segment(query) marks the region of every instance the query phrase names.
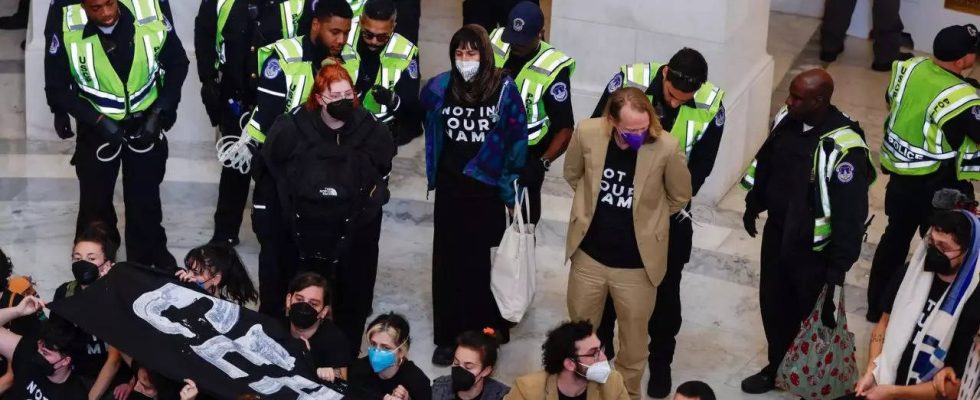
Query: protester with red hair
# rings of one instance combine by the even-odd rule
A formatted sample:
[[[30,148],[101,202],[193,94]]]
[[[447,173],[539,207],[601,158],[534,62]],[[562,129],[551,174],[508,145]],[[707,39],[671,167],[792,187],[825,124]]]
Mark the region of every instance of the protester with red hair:
[[[283,202],[283,214],[299,254],[298,272],[315,271],[328,278],[332,285],[334,322],[351,341],[351,356],[356,356],[360,337],[371,308],[379,253],[378,244],[382,216],[381,207],[389,198],[387,179],[395,152],[395,146],[389,130],[360,105],[349,74],[339,65],[328,59],[317,73],[313,89],[305,105],[279,117],[270,129],[262,152],[268,169],[277,183],[280,198]]]

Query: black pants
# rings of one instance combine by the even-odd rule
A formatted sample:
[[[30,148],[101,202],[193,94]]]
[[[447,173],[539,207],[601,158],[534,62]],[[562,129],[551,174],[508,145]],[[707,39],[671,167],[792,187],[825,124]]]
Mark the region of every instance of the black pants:
[[[497,27],[505,24],[510,11],[521,0],[463,0],[463,24],[478,24],[484,27],[488,33]],[[530,0],[538,4],[539,0]]]
[[[247,200],[251,178],[249,174],[243,174],[236,169],[223,167],[220,175],[217,204],[214,216],[214,228],[213,239],[221,240],[238,239],[244,211]],[[226,118],[221,127],[221,135],[240,135],[239,122],[234,118]]]
[[[910,243],[917,229],[922,236],[928,227],[928,219],[933,210],[931,200],[936,191],[943,188],[954,188],[973,198],[973,187],[967,183],[958,183],[953,178],[943,179],[938,176],[943,172],[939,172],[925,176],[905,176],[892,174],[886,188],[885,199],[885,212],[888,218],[888,223],[881,237],[872,262],[868,287],[868,317],[875,321],[882,313],[882,301],[890,281],[896,272],[904,264],[910,249]]]
[[[299,258],[291,230],[285,221],[274,178],[267,172],[260,171],[255,174],[256,183],[253,196],[252,226],[260,244],[259,265],[260,312],[278,318],[283,316],[285,311],[285,299],[289,282],[298,270]]]
[[[648,324],[648,332],[650,337],[648,362],[651,371],[668,371],[673,359],[676,346],[675,338],[679,331],[682,323],[680,292],[680,283],[684,266],[689,261],[692,245],[693,228],[690,219],[678,220],[676,214],[671,216],[667,260],[667,270],[663,280],[657,289],[656,305]],[[613,332],[616,316],[611,297],[607,297],[602,320],[597,330],[597,334],[606,347],[607,358],[613,358],[615,354],[613,350]]]
[[[76,236],[81,233],[92,223],[100,221],[108,225],[110,237],[118,242],[120,235],[116,225],[118,221],[113,203],[114,190],[117,178],[122,168],[126,226],[125,239],[127,259],[141,264],[163,268],[176,268],[176,259],[167,249],[167,237],[162,224],[162,213],[160,197],[160,185],[164,177],[168,155],[168,144],[165,137],[156,141],[153,148],[145,153],[134,153],[124,144],[118,157],[108,162],[98,160],[96,154],[98,148],[106,143],[92,126],[78,123],[78,139],[72,160],[79,182],[80,197],[76,228]],[[103,159],[111,156],[116,150],[107,148],[101,152]],[[134,128],[139,125],[139,121],[132,121],[122,125]]]
[[[520,183],[527,188],[529,200],[529,207],[530,215],[528,221],[534,224],[538,223],[541,217],[541,199],[543,182],[546,172],[543,168],[528,171],[526,175],[529,179],[522,180]]]
[[[331,282],[333,321],[349,340],[351,357],[355,357],[359,354],[361,340],[367,319],[372,313],[373,296],[377,273],[382,215],[380,209],[367,223],[352,230],[350,240],[337,264],[326,265],[313,263],[301,263],[301,269],[317,272],[328,278]]]
[[[898,58],[902,38],[903,24],[899,14],[900,0],[873,0],[873,7],[872,11],[873,27],[871,35],[873,42],[874,61],[878,63],[892,62]],[[821,29],[821,51],[838,53],[843,51],[844,41],[857,0],[828,0],[825,4],[825,12]]]
[[[509,340],[509,323],[502,318],[490,288],[491,248],[499,245],[506,224],[503,204],[496,196],[482,197],[453,197],[450,189],[440,188],[436,196],[434,208],[434,230],[432,272],[432,287],[434,322],[434,343],[438,346],[453,346],[458,335],[466,331],[475,330],[491,327],[497,330],[500,339],[504,342]]]
[[[761,255],[760,292],[760,308],[768,346],[768,364],[762,372],[774,377],[782,360],[799,331],[803,320],[812,310],[821,291],[826,284],[826,264],[822,256],[809,249],[810,244],[803,234],[786,232],[782,222],[770,216],[763,230]],[[787,237],[804,237],[793,243],[788,243]]]

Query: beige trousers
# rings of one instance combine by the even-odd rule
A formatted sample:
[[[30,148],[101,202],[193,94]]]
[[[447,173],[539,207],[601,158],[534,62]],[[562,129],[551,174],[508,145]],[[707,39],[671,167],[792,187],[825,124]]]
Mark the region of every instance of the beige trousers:
[[[567,304],[571,320],[589,320],[596,328],[601,320],[607,293],[612,298],[618,321],[620,349],[616,352],[615,367],[624,377],[625,385],[632,400],[639,400],[641,396],[642,377],[647,364],[648,352],[648,323],[655,306],[657,288],[650,281],[645,269],[628,269],[607,267],[580,250],[576,250],[571,259],[571,267],[567,292]],[[604,343],[606,347],[613,343]]]

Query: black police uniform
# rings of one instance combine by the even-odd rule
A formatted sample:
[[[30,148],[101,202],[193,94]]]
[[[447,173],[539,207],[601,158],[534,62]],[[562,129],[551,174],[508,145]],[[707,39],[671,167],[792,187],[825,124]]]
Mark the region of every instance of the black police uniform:
[[[286,221],[274,178],[266,169],[261,152],[254,152],[252,163],[252,176],[255,181],[253,196],[252,227],[260,243],[259,264],[260,300],[259,311],[271,316],[281,316],[285,308],[285,298],[289,281],[296,273],[299,261],[299,255],[290,226]],[[258,86],[255,103],[258,108],[252,118],[266,134],[277,117],[286,112],[287,102],[283,93],[286,86],[285,74],[278,68],[267,68],[270,63],[279,63],[278,53],[272,53],[259,69]],[[314,76],[322,61],[330,55],[327,49],[314,45],[307,35],[302,37],[303,61],[311,62]],[[276,71],[275,76],[269,76],[265,71]]]
[[[74,155],[71,162],[75,167],[80,185],[80,199],[76,235],[81,233],[91,222],[102,221],[108,225],[112,239],[118,240],[117,219],[112,201],[116,179],[122,166],[126,222],[126,246],[128,259],[139,263],[167,268],[176,267],[176,260],[166,247],[167,239],[163,226],[159,186],[164,176],[168,154],[166,137],[155,140],[152,149],[142,154],[131,151],[124,143],[119,156],[108,162],[99,161],[96,154],[100,146],[107,143],[95,125],[101,114],[78,94],[79,90],[69,68],[69,62],[61,32],[53,32],[49,38],[45,61],[46,93],[48,102],[52,109],[66,112],[76,119],[78,127],[78,138]],[[169,31],[158,57],[161,68],[166,71],[166,79],[158,81],[158,97],[150,109],[161,109],[161,126],[166,132],[176,120],[176,111],[189,62],[172,23],[172,14],[167,0],[159,0]],[[127,76],[133,59],[134,15],[125,7],[120,7],[120,16],[117,24],[110,34],[103,33],[92,20],[84,28],[84,36],[99,35],[114,70],[121,76]],[[120,127],[131,133],[140,127],[148,113],[142,113],[118,122]],[[102,156],[106,157],[112,155],[111,144]]]
[[[420,80],[419,60],[417,53],[411,61],[410,66],[403,71],[394,89],[394,93],[399,99],[393,120],[387,124],[397,144],[403,144],[408,142],[422,134],[422,127],[421,118],[424,114],[419,102]],[[380,56],[384,50],[384,46],[377,52],[372,52],[362,41],[357,44],[357,51],[360,57],[360,62],[358,74],[354,89],[363,100],[375,85],[381,67]],[[398,14],[398,19],[400,27],[402,15]]]
[[[874,176],[868,153],[859,149],[850,150],[838,166],[848,162],[852,168],[849,172],[838,167],[829,182],[829,199],[833,217],[831,240],[821,252],[812,250],[815,218],[814,199],[815,184],[812,180],[813,156],[821,136],[846,124],[863,136],[860,126],[832,106],[823,121],[807,131],[803,124],[788,117],[782,119],[774,128],[757,154],[754,186],[746,195],[746,215],[754,215],[766,211],[768,216],[763,232],[761,252],[760,307],[768,345],[768,365],[762,372],[772,379],[788,348],[799,331],[801,321],[811,312],[822,289],[829,284],[843,286],[845,274],[860,255],[868,206],[868,187]],[[832,147],[833,141],[825,141],[824,145]]]
[[[556,134],[563,129],[574,129],[574,118],[570,94],[571,92],[569,68],[563,68],[557,75],[552,83],[544,91],[543,97],[545,111],[550,121],[547,135],[534,145],[528,147],[527,160],[519,182],[528,189],[531,223],[537,224],[541,216],[541,192],[545,175],[547,171],[541,159],[547,150]],[[504,71],[514,80],[524,67],[536,57],[537,51],[526,57],[518,56],[512,53],[503,66]]]
[[[224,44],[224,62],[219,62],[219,56],[215,47],[218,15],[218,0],[203,0],[195,20],[195,45],[197,57],[197,70],[202,83],[202,99],[213,126],[218,126],[222,136],[240,136],[244,123],[242,115],[248,112],[255,103],[257,50],[284,37],[280,7],[284,0],[234,0],[222,33]],[[237,243],[251,177],[233,168],[222,168],[219,184],[218,201],[214,216],[215,226],[212,240],[224,242]],[[308,35],[310,30],[312,1],[304,7],[303,16],[299,19],[295,31],[297,35]]]
[[[888,223],[879,241],[872,264],[868,286],[868,310],[866,318],[876,323],[881,316],[888,285],[893,276],[903,265],[910,249],[910,243],[917,229],[920,235],[924,235],[929,226],[928,219],[933,210],[931,201],[934,193],[943,188],[957,189],[971,199],[975,197],[971,182],[957,180],[956,159],[942,161],[939,169],[931,174],[920,176],[912,176],[892,174],[883,169],[883,173],[889,174],[889,181],[886,187],[885,198],[885,213],[888,217]],[[942,127],[943,135],[953,149],[958,149],[966,136],[980,144],[980,106],[975,106],[951,119]]]
[[[693,229],[691,220],[677,213],[670,218],[669,236],[666,274],[657,291],[656,306],[648,325],[648,330],[651,340],[649,346],[649,364],[652,371],[663,371],[671,365],[676,345],[675,337],[679,331],[682,322],[680,296],[680,284],[683,267],[691,258]],[[725,109],[722,103],[714,120],[705,130],[700,140],[694,144],[688,162],[688,167],[691,173],[693,196],[697,193],[713,169],[725,124]],[[645,94],[653,96],[653,104],[662,127],[669,132],[673,127],[680,109],[671,108],[663,99],[663,75],[660,67]],[[616,316],[611,297],[607,297],[603,319],[597,331],[603,343],[612,343],[614,323]],[[607,86],[607,90],[603,93],[593,113],[593,118],[601,116],[605,108],[610,94],[619,88],[623,78],[622,73],[617,73]],[[607,346],[607,353],[611,358],[614,353],[611,346]],[[691,107],[697,107],[693,99],[684,105]]]

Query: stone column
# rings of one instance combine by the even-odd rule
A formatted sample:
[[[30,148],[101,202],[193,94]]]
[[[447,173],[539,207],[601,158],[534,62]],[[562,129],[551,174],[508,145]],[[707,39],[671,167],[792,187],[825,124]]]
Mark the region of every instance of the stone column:
[[[574,111],[577,119],[589,118],[606,84],[622,64],[655,61],[666,63],[673,54],[682,47],[695,48],[704,55],[709,65],[709,79],[727,91],[724,101],[727,110],[726,127],[714,170],[698,195],[698,202],[714,204],[736,183],[767,134],[769,108],[773,75],[773,59],[766,51],[769,8],[769,0],[728,1],[724,0],[696,0],[686,1],[664,0],[559,0],[552,6],[550,42],[577,60],[577,68],[572,81]]]

